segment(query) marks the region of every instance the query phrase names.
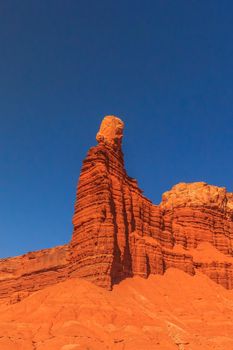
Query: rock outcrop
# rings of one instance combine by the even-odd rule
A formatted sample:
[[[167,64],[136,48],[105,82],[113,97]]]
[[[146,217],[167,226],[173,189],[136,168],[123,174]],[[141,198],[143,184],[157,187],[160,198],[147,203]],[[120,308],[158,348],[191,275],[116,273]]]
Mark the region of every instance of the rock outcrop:
[[[232,275],[233,193],[227,193],[225,189],[203,183],[179,184],[163,195],[162,203],[157,206],[152,204],[142,193],[138,186],[136,181],[127,175],[124,165],[121,143],[123,132],[123,124],[119,119],[109,115],[103,121],[97,136],[98,145],[90,150],[83,164],[77,191],[77,198],[73,220],[74,230],[71,246],[71,251],[74,275],[86,278],[99,285],[109,288],[114,284],[127,277],[138,275],[146,277],[150,274],[163,274],[167,268],[174,267],[179,268],[191,274],[195,274],[195,269],[199,269],[213,279],[228,288],[232,288]],[[225,256],[225,261],[219,262],[213,254],[212,261],[205,262],[205,251],[200,260],[195,260],[191,250],[198,247],[201,242],[208,242]]]
[[[121,146],[122,142],[124,124],[120,119],[113,116],[108,116],[103,119],[99,132],[96,137],[98,144],[90,149],[83,163],[77,190],[77,196],[73,221],[74,229],[71,242],[65,246],[27,254],[21,257],[0,260],[0,297],[12,295],[19,297],[24,294],[75,276],[84,278],[107,289],[111,289],[113,285],[125,278],[137,275],[145,278],[152,274],[162,274],[170,267],[178,268],[193,276],[198,269],[218,283],[229,289],[233,288],[233,193],[227,193],[226,189],[209,185],[203,182],[191,183],[180,183],[164,194],[160,205],[153,205],[151,201],[147,199],[139,188],[136,180],[128,176],[124,167],[124,160]]]
[[[32,292],[36,291],[50,285],[66,280],[68,276],[70,256],[69,247],[65,245],[49,249],[45,249],[40,251],[30,252],[21,256],[3,259],[0,260],[0,299],[10,297],[10,302],[15,302],[19,301]]]

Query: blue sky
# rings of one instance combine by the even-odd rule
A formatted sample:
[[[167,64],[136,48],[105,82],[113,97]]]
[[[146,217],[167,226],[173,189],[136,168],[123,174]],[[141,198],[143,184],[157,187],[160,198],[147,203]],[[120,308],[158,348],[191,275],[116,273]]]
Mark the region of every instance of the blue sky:
[[[125,162],[129,175],[136,178],[147,196],[155,203],[160,203],[162,193],[178,182],[204,181],[233,190],[232,144],[233,128],[233,1],[155,0],[151,1],[105,0],[50,1],[9,0],[0,2],[0,216],[0,256],[5,257],[65,243],[70,239],[72,231],[71,223],[77,182],[82,161],[89,147],[96,145],[95,136],[102,118],[105,114],[114,114],[122,118],[126,125],[124,143]]]

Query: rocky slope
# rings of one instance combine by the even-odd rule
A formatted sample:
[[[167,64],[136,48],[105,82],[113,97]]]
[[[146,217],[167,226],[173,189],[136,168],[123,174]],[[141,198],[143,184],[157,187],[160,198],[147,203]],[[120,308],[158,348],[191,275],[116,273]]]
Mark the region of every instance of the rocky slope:
[[[71,242],[64,246],[26,254],[20,257],[5,259],[0,260],[0,298],[10,298],[11,302],[17,301],[34,291],[73,277],[81,277],[107,289],[111,289],[113,285],[128,277],[139,276],[147,278],[151,274],[163,274],[170,267],[181,269],[191,275],[195,275],[197,271],[201,271],[216,282],[229,289],[233,288],[233,258],[232,254],[233,230],[233,193],[227,193],[226,189],[208,185],[202,182],[188,184],[182,183],[175,186],[169,191],[164,194],[160,205],[153,205],[143,194],[137,185],[137,181],[128,176],[124,167],[123,153],[121,148],[124,124],[120,119],[113,116],[108,116],[104,118],[97,136],[98,145],[90,149],[83,163],[77,190],[77,196],[73,221],[74,229]]]
[[[195,276],[191,276],[178,269],[168,269],[163,276],[151,274],[147,279],[136,277],[126,279],[119,284],[114,286],[112,291],[107,291],[83,279],[73,278],[46,288],[34,293],[17,304],[0,306],[0,350],[7,350],[147,350],[229,350],[233,348],[233,292],[225,289],[198,271]]]

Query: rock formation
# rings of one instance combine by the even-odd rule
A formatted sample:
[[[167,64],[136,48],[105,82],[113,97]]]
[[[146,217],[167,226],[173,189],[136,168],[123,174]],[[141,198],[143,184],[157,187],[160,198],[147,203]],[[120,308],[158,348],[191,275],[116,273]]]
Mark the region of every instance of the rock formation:
[[[21,256],[3,259],[0,260],[0,299],[10,297],[10,302],[16,302],[27,296],[32,292],[42,289],[47,286],[53,284],[66,280],[68,278],[69,264],[69,247],[66,245],[53,248],[41,250],[41,251],[30,252]]]
[[[22,297],[30,292],[72,277],[81,277],[107,289],[111,289],[114,284],[118,283],[123,279],[137,275],[146,278],[151,274],[162,274],[170,267],[178,268],[192,275],[198,270],[205,274],[218,283],[229,289],[233,288],[233,193],[227,193],[226,189],[208,185],[204,182],[190,183],[180,183],[164,194],[160,205],[154,205],[143,194],[137,185],[137,181],[128,176],[124,167],[124,160],[121,146],[122,142],[124,124],[120,119],[113,116],[108,116],[103,119],[99,132],[96,137],[98,144],[90,149],[83,163],[77,190],[77,196],[73,221],[74,229],[71,241],[68,245],[31,253],[19,257],[0,260],[0,297],[11,296],[12,301]]]

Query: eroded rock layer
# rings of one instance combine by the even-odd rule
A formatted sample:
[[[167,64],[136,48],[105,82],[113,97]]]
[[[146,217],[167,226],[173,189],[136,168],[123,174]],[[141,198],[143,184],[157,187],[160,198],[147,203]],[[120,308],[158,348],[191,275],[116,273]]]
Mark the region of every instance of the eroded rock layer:
[[[17,257],[2,259],[0,261],[0,298],[6,298],[10,297],[10,302],[16,302],[27,296],[32,292],[42,289],[47,286],[54,284],[67,279],[69,274],[69,267],[70,255],[68,246],[64,245],[49,249],[45,249],[40,251],[31,252]]]
[[[73,221],[74,229],[72,239],[68,245],[31,253],[19,257],[0,260],[0,298],[11,295],[15,298],[19,298],[23,295],[74,276],[87,279],[109,290],[116,283],[127,277],[138,275],[146,278],[150,274],[162,274],[170,267],[178,268],[192,275],[199,270],[228,289],[233,288],[233,193],[227,193],[226,189],[208,185],[204,182],[190,183],[180,183],[164,194],[160,205],[153,205],[143,194],[139,188],[136,180],[128,176],[124,167],[123,153],[121,148],[124,124],[120,119],[113,116],[108,116],[103,119],[97,138],[98,145],[90,149],[83,163],[77,190],[77,196]]]
[[[135,275],[146,277],[150,274],[163,274],[166,269],[170,267],[179,268],[191,274],[195,274],[195,269],[199,269],[217,282],[228,288],[232,288],[232,269],[233,265],[232,249],[233,227],[233,193],[227,193],[226,189],[208,185],[202,182],[188,184],[182,183],[175,186],[169,191],[164,194],[161,204],[157,206],[152,204],[142,193],[135,180],[129,177],[125,171],[121,143],[123,132],[123,123],[117,118],[109,116],[104,119],[97,137],[98,145],[90,149],[83,165],[77,191],[77,198],[73,220],[74,230],[71,246],[71,250],[73,265],[73,274],[90,280],[99,285],[109,288],[123,278]],[[212,259],[205,260],[210,247],[202,247],[202,253],[197,256],[193,252],[202,242],[206,242],[217,249],[212,254]],[[221,260],[216,252],[222,253]]]

